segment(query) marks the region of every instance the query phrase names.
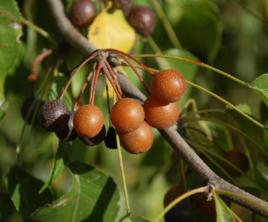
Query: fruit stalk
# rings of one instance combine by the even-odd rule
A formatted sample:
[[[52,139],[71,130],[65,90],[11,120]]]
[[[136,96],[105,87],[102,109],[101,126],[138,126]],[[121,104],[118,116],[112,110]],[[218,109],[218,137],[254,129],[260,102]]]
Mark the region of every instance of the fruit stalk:
[[[171,128],[159,131],[170,144],[173,149],[180,154],[191,168],[199,174],[201,178],[203,178],[205,182],[214,185],[215,189],[221,191],[223,190],[227,192],[222,194],[235,202],[252,210],[255,212],[268,218],[268,202],[265,201],[257,197],[252,195],[245,191],[229,183],[221,178],[212,171],[194,151],[177,132],[176,129],[171,127]],[[50,10],[53,15],[59,30],[64,37],[66,41],[81,52],[87,55],[94,51],[94,47],[89,43],[87,39],[80,34],[71,24],[65,15],[63,6],[61,0],[46,0],[49,6]],[[126,77],[122,75],[118,75],[118,79],[121,87],[125,94],[130,95],[140,100],[144,100],[145,96],[134,86],[128,81]],[[229,194],[229,192],[234,193],[241,194],[238,196],[234,196]]]

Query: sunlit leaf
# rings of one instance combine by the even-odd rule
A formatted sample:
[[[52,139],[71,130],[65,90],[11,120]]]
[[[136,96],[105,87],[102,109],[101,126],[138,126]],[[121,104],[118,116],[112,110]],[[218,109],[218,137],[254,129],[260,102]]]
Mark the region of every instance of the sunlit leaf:
[[[217,216],[217,222],[235,222],[235,220],[232,214],[231,215],[231,211],[228,207],[219,197],[215,195],[214,197],[215,201],[216,210]]]
[[[45,222],[49,221],[52,222],[63,221],[67,222],[70,221],[74,222],[87,221],[96,221],[110,222],[115,220],[118,210],[118,201],[119,197],[116,185],[111,178],[106,176],[105,174],[94,168],[88,165],[80,163],[72,163],[69,167],[73,176],[73,183],[69,192],[57,200],[50,204],[39,209],[32,215],[31,219],[35,221]]]
[[[130,217],[132,218],[128,217],[126,218],[125,218],[119,221],[122,222],[149,222],[151,221],[143,217]]]
[[[261,96],[263,100],[266,104],[268,107],[268,74],[264,74],[257,77],[252,83],[251,81],[251,85],[256,92]]]
[[[13,0],[8,0],[10,1],[4,0],[6,1],[1,1],[0,8],[0,78],[0,97],[3,97],[3,93],[4,91],[3,87],[5,76],[13,71],[18,62],[19,56],[19,52],[21,45],[20,41],[20,37],[22,33],[20,22],[20,15],[19,10],[15,1]]]
[[[104,11],[97,16],[94,20],[91,26],[89,27],[88,38],[93,45],[97,48],[112,48],[120,50],[125,52],[129,52],[132,48],[134,44],[135,40],[135,32],[131,26],[127,22],[121,10],[117,10],[110,12]]]

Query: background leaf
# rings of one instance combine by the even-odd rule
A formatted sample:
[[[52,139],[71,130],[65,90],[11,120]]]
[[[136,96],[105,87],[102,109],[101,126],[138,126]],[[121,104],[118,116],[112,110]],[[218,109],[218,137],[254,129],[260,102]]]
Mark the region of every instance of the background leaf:
[[[134,44],[135,40],[135,33],[133,29],[127,22],[121,10],[116,10],[111,13],[104,11],[96,17],[89,29],[88,38],[93,45],[97,48],[112,48],[120,50],[125,52],[129,52],[132,48]]]
[[[13,0],[5,1],[1,1],[0,8],[0,97],[3,97],[3,86],[6,75],[13,71],[18,62],[19,56],[20,55],[19,50],[21,46],[20,39],[19,39],[22,33],[20,22],[20,15],[19,10],[15,1]]]
[[[0,194],[0,221],[13,222],[22,222],[23,220],[21,216],[20,216],[16,210],[14,204],[13,206],[12,200],[11,200],[9,195],[7,194]]]
[[[45,189],[43,193],[39,194],[38,192],[43,185],[43,182],[32,176],[20,168],[18,167],[14,167],[9,174],[8,179],[8,184],[9,192],[12,198],[12,200],[16,208],[23,216],[27,216],[35,210],[43,205],[52,201],[53,196],[49,189]]]
[[[251,81],[251,85],[253,88],[261,97],[268,107],[268,74],[263,74],[259,76],[252,82]]]
[[[231,212],[231,211],[222,200],[223,199],[220,199],[216,194],[214,197],[216,207],[217,217],[217,222],[235,222],[235,220],[232,215]]]
[[[213,140],[218,146],[224,150],[222,151],[228,151],[233,150],[233,146],[231,136],[228,130],[223,125],[214,123],[212,122],[208,122],[206,123],[209,128],[211,135],[211,136]]]
[[[92,221],[96,222],[100,221],[107,222],[114,221],[117,215],[118,209],[118,203],[119,197],[117,187],[111,178],[106,176],[105,174],[90,166],[82,163],[72,163],[69,167],[73,176],[73,183],[70,191],[59,199],[50,204],[39,209],[32,215],[31,219],[35,221],[42,221],[46,222],[49,221],[53,222],[62,221],[68,222],[69,221],[75,222],[88,221]]]

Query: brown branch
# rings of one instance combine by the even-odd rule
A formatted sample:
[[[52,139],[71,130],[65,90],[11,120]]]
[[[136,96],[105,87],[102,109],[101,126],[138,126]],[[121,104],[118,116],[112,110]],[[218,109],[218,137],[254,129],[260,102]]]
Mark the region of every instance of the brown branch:
[[[218,193],[228,198],[233,201],[238,203],[246,207],[263,216],[268,217],[268,202],[265,201],[233,185],[221,178],[210,169],[206,164],[185,141],[180,135],[175,128],[176,127],[172,127],[167,129],[159,131],[166,140],[167,140],[174,150],[180,154],[190,167],[200,175],[200,177],[204,179],[206,183],[213,185]],[[87,40],[87,39],[80,34],[71,24],[68,20],[64,13],[62,4],[60,0],[47,0],[48,4],[58,26],[59,30],[68,43],[81,51],[81,53],[87,54],[91,53],[94,49]],[[142,101],[146,98],[125,76],[120,74],[118,78],[120,85],[125,94],[136,98]]]

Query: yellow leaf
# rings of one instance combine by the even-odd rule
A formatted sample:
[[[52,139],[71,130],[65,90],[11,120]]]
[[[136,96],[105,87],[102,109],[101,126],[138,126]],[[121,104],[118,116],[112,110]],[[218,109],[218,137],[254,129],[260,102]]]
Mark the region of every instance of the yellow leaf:
[[[97,16],[94,20],[92,24],[89,28],[88,34],[88,38],[93,45],[98,49],[111,48],[120,50],[124,52],[129,52],[132,48],[135,42],[135,32],[133,28],[129,25],[124,16],[122,10],[116,10],[111,13],[104,11]]]
[[[115,93],[111,84],[109,83],[111,82],[107,82],[108,86],[108,97],[110,98],[114,98],[115,97]],[[106,99],[107,97],[106,87],[103,92],[103,95]]]

